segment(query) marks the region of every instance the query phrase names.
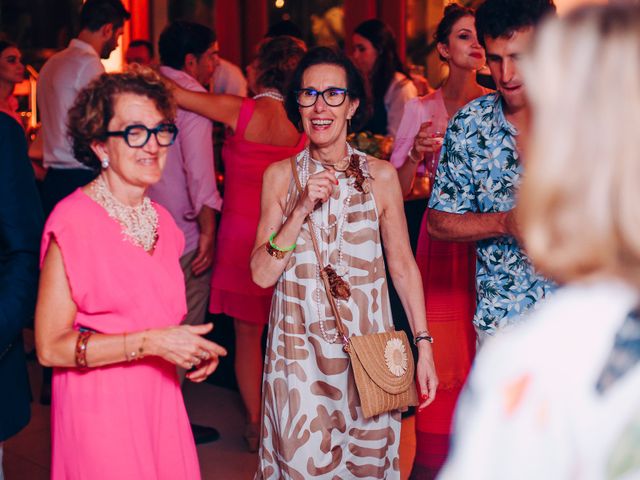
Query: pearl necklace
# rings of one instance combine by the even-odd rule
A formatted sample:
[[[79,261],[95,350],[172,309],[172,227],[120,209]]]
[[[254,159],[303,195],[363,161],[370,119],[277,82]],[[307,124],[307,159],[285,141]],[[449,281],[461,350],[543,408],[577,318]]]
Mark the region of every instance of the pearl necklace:
[[[314,216],[321,215],[321,211],[324,210],[324,204],[309,216],[311,224],[313,228],[310,234],[321,238],[321,232],[327,232],[338,226],[337,236],[338,240],[338,257],[335,271],[341,277],[348,275],[348,267],[344,264],[343,247],[344,228],[347,222],[347,216],[352,196],[356,193],[353,184],[355,179],[347,179],[349,195],[345,199],[343,208],[340,217],[328,224],[324,224],[314,219]],[[316,266],[316,287],[314,294],[321,335],[328,343],[332,344],[336,343],[339,337],[339,333],[336,328],[331,336],[327,331],[325,323],[325,316],[323,311],[321,267],[319,263]],[[304,189],[310,175],[309,170],[309,160],[324,165],[310,157],[308,146],[303,153],[301,173],[301,183]],[[347,143],[348,159],[353,153],[353,149]],[[340,309],[343,301],[337,298],[335,300],[337,308]],[[325,294],[331,295],[330,291]],[[317,260],[321,263],[321,258]]]
[[[149,198],[145,196],[141,204],[133,207],[124,204],[117,199],[115,197],[109,189],[104,178],[101,174],[91,185],[91,193],[94,200],[105,209],[110,217],[119,223],[122,229],[123,239],[131,243],[136,246],[141,247],[147,252],[153,250],[158,237],[157,231],[158,223],[158,215]]]
[[[274,90],[268,90],[261,93],[254,95],[253,98],[254,100],[267,97],[281,102],[284,102],[285,98],[282,94]]]

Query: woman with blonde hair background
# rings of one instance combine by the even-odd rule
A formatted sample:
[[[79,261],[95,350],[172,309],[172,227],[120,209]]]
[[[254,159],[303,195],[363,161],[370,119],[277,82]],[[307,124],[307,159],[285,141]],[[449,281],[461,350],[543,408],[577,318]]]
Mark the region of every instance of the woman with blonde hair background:
[[[640,469],[637,459],[640,392],[640,239],[638,235],[640,194],[640,138],[636,133],[640,120],[640,6],[609,6],[582,7],[563,19],[550,21],[541,29],[532,55],[524,67],[534,115],[524,180],[518,207],[526,249],[536,266],[564,286],[518,329],[494,339],[480,354],[459,408],[456,443],[442,479],[638,478]]]

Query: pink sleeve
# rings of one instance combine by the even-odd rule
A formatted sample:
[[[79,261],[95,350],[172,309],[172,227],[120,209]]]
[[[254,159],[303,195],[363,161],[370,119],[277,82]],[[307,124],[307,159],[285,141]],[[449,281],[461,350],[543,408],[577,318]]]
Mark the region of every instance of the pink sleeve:
[[[394,144],[393,150],[390,161],[396,168],[400,168],[404,163],[413,144],[415,136],[419,131],[421,120],[421,116],[420,111],[422,107],[421,98],[413,98],[406,103],[401,121],[397,133]]]
[[[180,112],[183,116],[180,126],[180,134],[185,141],[180,142],[181,153],[183,158],[188,191],[195,218],[205,205],[213,209],[220,211],[222,207],[222,199],[216,185],[212,137],[212,125],[209,119],[187,111]]]
[[[56,242],[60,250],[64,268],[73,301],[78,306],[83,305],[86,297],[87,285],[91,284],[90,279],[84,279],[85,275],[91,275],[91,268],[81,267],[85,262],[82,257],[87,250],[87,237],[82,234],[78,225],[85,225],[86,219],[80,218],[76,209],[70,207],[69,202],[64,201],[54,208],[45,225],[41,243],[40,258],[40,264],[41,268],[52,240]]]

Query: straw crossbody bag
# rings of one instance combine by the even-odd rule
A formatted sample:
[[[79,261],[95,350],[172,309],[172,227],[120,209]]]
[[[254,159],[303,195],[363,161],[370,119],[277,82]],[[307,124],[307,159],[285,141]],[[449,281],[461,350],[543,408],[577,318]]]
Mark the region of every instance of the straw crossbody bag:
[[[407,336],[404,331],[394,331],[349,337],[341,319],[330,285],[328,274],[332,269],[331,265],[323,266],[317,240],[309,217],[306,218],[307,223],[315,254],[320,265],[321,276],[327,297],[336,322],[336,328],[343,342],[343,349],[349,356],[364,417],[369,418],[378,414],[417,405],[418,399],[414,378],[415,366]],[[299,194],[303,193],[294,156],[291,161],[293,174]]]

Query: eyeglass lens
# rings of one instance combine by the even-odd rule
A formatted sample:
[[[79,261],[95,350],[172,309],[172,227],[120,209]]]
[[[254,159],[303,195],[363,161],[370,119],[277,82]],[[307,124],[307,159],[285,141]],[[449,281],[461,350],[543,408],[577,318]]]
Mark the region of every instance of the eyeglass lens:
[[[146,145],[152,133],[155,135],[157,142],[159,146],[170,146],[174,142],[177,132],[177,130],[175,126],[171,124],[163,124],[151,129],[150,129],[143,125],[136,125],[130,126],[125,129],[125,138],[130,147],[142,147]]]
[[[346,89],[338,88],[329,88],[321,92],[313,89],[302,89],[297,92],[297,103],[303,107],[309,107],[314,105],[321,94],[326,104],[330,106],[335,107],[342,105],[346,98],[347,93]]]

